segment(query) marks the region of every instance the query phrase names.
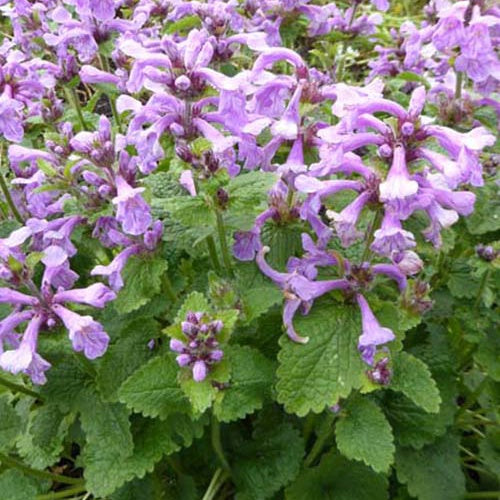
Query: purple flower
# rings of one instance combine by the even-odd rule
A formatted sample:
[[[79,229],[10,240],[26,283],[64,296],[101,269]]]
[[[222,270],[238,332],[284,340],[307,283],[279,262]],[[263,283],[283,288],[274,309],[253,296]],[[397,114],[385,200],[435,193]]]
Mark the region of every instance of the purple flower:
[[[100,283],[96,283],[86,288],[60,291],[54,295],[54,301],[58,303],[71,302],[83,303],[88,304],[94,307],[103,308],[107,302],[114,300],[116,298],[116,294],[106,286]]]
[[[407,169],[404,147],[401,145],[394,148],[393,161],[387,177],[385,181],[381,183],[379,187],[380,191],[380,199],[383,201],[403,201],[409,197],[417,193],[418,189],[418,185],[416,181],[410,179],[410,176]]]
[[[333,220],[335,228],[343,246],[348,247],[355,241],[361,237],[362,237],[363,233],[356,229],[356,225],[359,218],[364,207],[371,197],[371,192],[365,191],[339,213],[328,210],[326,215]]]
[[[4,92],[0,97],[0,132],[8,141],[17,142],[21,142],[24,135],[24,131],[22,121],[21,112],[23,108],[23,103],[11,98]]]
[[[133,188],[120,176],[116,177],[117,196],[112,200],[113,204],[117,205],[117,211],[116,218],[122,225],[123,229],[127,234],[138,235],[142,234],[148,229],[152,222],[149,205],[144,200],[141,195],[145,188]]]
[[[94,359],[103,355],[107,348],[109,341],[109,337],[103,329],[102,325],[94,320],[91,316],[82,316],[69,310],[59,304],[54,304],[52,309],[59,317],[69,331],[69,337],[72,342],[73,347],[75,351],[79,352],[83,351],[85,355],[88,359]]]
[[[219,343],[217,339],[217,334],[219,334],[224,326],[222,321],[218,320],[209,321],[207,315],[202,312],[196,312],[188,311],[184,320],[181,324],[181,329],[186,338],[185,342],[174,338],[170,340],[170,349],[178,354],[176,360],[179,366],[183,367],[187,366],[191,368],[193,376],[193,381],[200,382],[204,380],[208,374],[212,365],[220,361],[224,355],[223,351],[218,347]]]
[[[297,334],[293,326],[293,318],[298,309],[302,308],[303,312],[307,313],[315,299],[335,289],[349,289],[350,285],[348,281],[344,279],[321,281],[316,282],[309,279],[295,271],[288,273],[282,273],[275,270],[269,266],[264,257],[270,249],[264,246],[259,251],[257,255],[256,262],[262,272],[277,284],[283,290],[285,298],[285,303],[283,313],[283,322],[289,336],[293,341],[301,343],[307,343],[309,339],[301,336]]]
[[[116,292],[122,288],[124,284],[121,273],[127,262],[130,256],[138,253],[142,250],[139,245],[132,245],[118,254],[109,265],[105,266],[101,265],[96,266],[90,273],[93,276],[104,276],[108,277],[108,281],[111,288]]]
[[[375,252],[381,255],[389,257],[395,252],[403,251],[416,246],[414,235],[410,232],[403,229],[399,220],[391,211],[386,211],[381,227],[374,232],[374,240],[370,248]]]
[[[45,372],[52,366],[36,352],[39,329],[44,321],[43,316],[36,314],[30,321],[24,334],[21,342],[16,349],[3,352],[0,356],[0,367],[5,370],[15,374],[22,372],[30,376],[35,384],[44,384],[46,381]]]
[[[192,172],[191,170],[184,170],[181,175],[180,178],[180,182],[181,186],[185,188],[189,193],[192,196],[196,196],[197,194]]]
[[[393,332],[389,328],[381,327],[370,308],[366,300],[361,294],[357,294],[356,297],[361,312],[362,320],[362,334],[359,338],[358,344],[358,348],[362,355],[363,361],[369,365],[373,365],[377,346],[382,345],[395,339]]]
[[[193,380],[197,382],[201,382],[202,381],[206,378],[207,374],[207,367],[206,363],[202,360],[197,360],[193,365],[192,370],[193,376]]]

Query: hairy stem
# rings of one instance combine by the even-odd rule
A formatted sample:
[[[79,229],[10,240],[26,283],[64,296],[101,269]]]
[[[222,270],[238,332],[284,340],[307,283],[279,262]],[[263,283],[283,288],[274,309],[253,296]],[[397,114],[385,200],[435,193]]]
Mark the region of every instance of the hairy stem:
[[[324,419],[320,425],[318,432],[317,437],[310,452],[307,456],[304,461],[304,467],[310,467],[316,459],[320,454],[323,449],[326,442],[329,438],[333,429],[333,423],[336,417],[334,413],[330,412]]]
[[[374,239],[374,229],[378,226],[381,214],[380,210],[376,210],[374,214],[373,218],[365,234],[365,246],[361,260],[361,263],[365,262],[368,258],[370,254],[370,247]]]
[[[4,379],[4,378],[0,376],[0,385],[6,387],[15,392],[20,392],[27,395],[35,398],[41,400],[43,400],[43,398],[40,394],[25,387],[19,384],[14,383]]]
[[[455,94],[454,96],[456,100],[457,100],[461,99],[462,95],[463,77],[463,72],[456,72],[456,77]]]
[[[73,496],[76,494],[81,493],[86,491],[86,486],[82,483],[81,485],[59,491],[45,494],[36,496],[36,500],[54,500],[68,498]]]
[[[12,198],[4,177],[2,172],[3,154],[3,149],[4,147],[3,142],[0,145],[0,187],[2,191],[6,201],[15,219],[22,224],[24,224],[24,221],[15,204]]]
[[[64,91],[68,100],[74,109],[77,115],[82,130],[87,130],[88,127],[83,116],[83,114],[77,94],[74,88],[69,88],[66,86],[64,86]]]
[[[212,446],[224,470],[228,472],[230,471],[230,467],[223,450],[221,439],[220,428],[220,424],[216,417],[212,415],[211,426],[211,440]]]
[[[233,275],[231,259],[227,243],[226,234],[222,213],[218,210],[216,210],[216,217],[217,229],[222,255],[222,259],[227,272],[231,276]]]
[[[228,478],[229,476],[228,472],[223,470],[224,469],[220,468],[216,470],[216,471],[204,495],[202,500],[214,500],[215,496],[221,487]]]
[[[217,273],[217,274],[221,274],[222,269],[217,255],[217,251],[215,243],[213,236],[207,236],[206,241],[210,258],[212,265]]]
[[[68,484],[83,485],[81,478],[74,478],[61,475],[41,470],[34,469],[15,459],[1,453],[0,454],[0,461],[4,464],[17,469],[28,475],[42,479],[44,479],[60,483]]]

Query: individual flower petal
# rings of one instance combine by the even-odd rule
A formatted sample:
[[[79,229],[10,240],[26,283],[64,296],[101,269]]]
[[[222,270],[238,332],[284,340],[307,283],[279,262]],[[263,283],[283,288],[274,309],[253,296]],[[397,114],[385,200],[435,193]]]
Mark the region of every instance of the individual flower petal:
[[[109,337],[103,328],[101,324],[93,320],[92,316],[82,316],[69,310],[59,304],[53,304],[52,309],[57,316],[61,319],[65,326],[69,331],[69,337],[72,342],[73,347],[75,351],[79,352],[83,351],[85,355],[88,359],[94,359],[103,355],[107,348],[109,341]]]

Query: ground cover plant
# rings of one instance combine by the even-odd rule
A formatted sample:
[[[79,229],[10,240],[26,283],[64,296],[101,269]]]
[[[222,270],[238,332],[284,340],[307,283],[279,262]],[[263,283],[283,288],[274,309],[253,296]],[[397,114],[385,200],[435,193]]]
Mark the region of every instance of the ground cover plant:
[[[288,500],[429,500],[496,499],[500,497],[500,345],[497,289],[500,281],[498,142],[500,8],[487,0],[445,1],[212,0],[0,0],[0,500],[98,499],[117,500],[185,499]]]

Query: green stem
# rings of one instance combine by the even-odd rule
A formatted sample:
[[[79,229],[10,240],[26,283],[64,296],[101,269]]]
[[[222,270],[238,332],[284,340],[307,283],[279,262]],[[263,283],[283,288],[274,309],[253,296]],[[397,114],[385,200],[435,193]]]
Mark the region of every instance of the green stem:
[[[212,265],[217,273],[217,274],[221,274],[222,269],[221,268],[219,260],[217,255],[217,251],[215,243],[213,236],[207,236],[206,241],[210,258]]]
[[[74,88],[69,88],[66,86],[64,86],[64,91],[69,102],[70,102],[76,113],[82,130],[87,130],[87,125],[83,116],[83,114],[77,94]]]
[[[168,297],[172,302],[176,302],[177,298],[177,296],[175,292],[169,277],[168,274],[164,274],[162,280],[163,290]]]
[[[361,264],[367,260],[369,256],[370,252],[370,245],[372,244],[374,237],[374,231],[379,222],[380,217],[381,213],[380,210],[376,210],[374,214],[373,218],[365,234],[365,239],[366,243],[361,260]]]
[[[0,462],[9,466],[17,469],[28,475],[42,479],[44,479],[60,483],[69,484],[75,484],[82,485],[82,480],[79,478],[74,478],[52,473],[45,471],[32,468],[19,461],[1,453],[0,454]]]
[[[224,470],[230,472],[230,467],[223,450],[221,439],[220,428],[220,424],[216,417],[212,415],[211,426],[211,440],[212,446]]]
[[[86,486],[82,483],[81,485],[70,488],[56,492],[40,495],[36,496],[36,500],[54,500],[67,498],[79,493],[86,491]]]
[[[215,496],[220,488],[229,477],[228,472],[220,468],[216,470],[216,471],[202,499],[203,500],[214,500]]]
[[[222,213],[218,210],[216,210],[216,219],[217,229],[222,255],[222,259],[227,272],[229,276],[233,276],[232,265],[229,250],[227,243],[226,234]]]
[[[19,384],[14,383],[7,380],[6,380],[0,376],[0,385],[4,385],[3,386],[8,388],[15,392],[20,392],[27,395],[35,398],[41,400],[43,400],[43,398],[40,394],[25,387]]]
[[[307,456],[304,461],[304,467],[310,467],[318,456],[319,456],[326,442],[330,436],[333,427],[332,425],[336,417],[336,415],[331,411],[324,419],[320,426],[318,431],[317,438],[310,452]]]
[[[500,491],[487,491],[485,492],[476,492],[466,493],[465,498],[466,499],[492,499],[496,500],[500,498]]]
[[[460,72],[456,72],[456,78],[455,95],[455,99],[457,100],[461,99],[462,94],[463,78],[463,72],[458,71]]]
[[[0,148],[0,187],[4,195],[6,201],[12,213],[16,220],[22,224],[24,224],[24,221],[16,206],[13,201],[9,190],[2,172],[1,170],[2,166],[3,156],[3,143],[1,143]]]
[[[116,107],[115,101],[111,95],[107,94],[108,99],[114,119],[118,129],[119,133],[122,133],[122,129],[120,117]],[[102,69],[106,72],[111,73],[108,59],[105,57],[101,58],[99,55],[99,60],[101,61]]]
[[[486,286],[491,273],[491,269],[488,269],[483,275],[480,284],[479,288],[474,305],[474,308],[477,309],[480,305],[483,293]]]

